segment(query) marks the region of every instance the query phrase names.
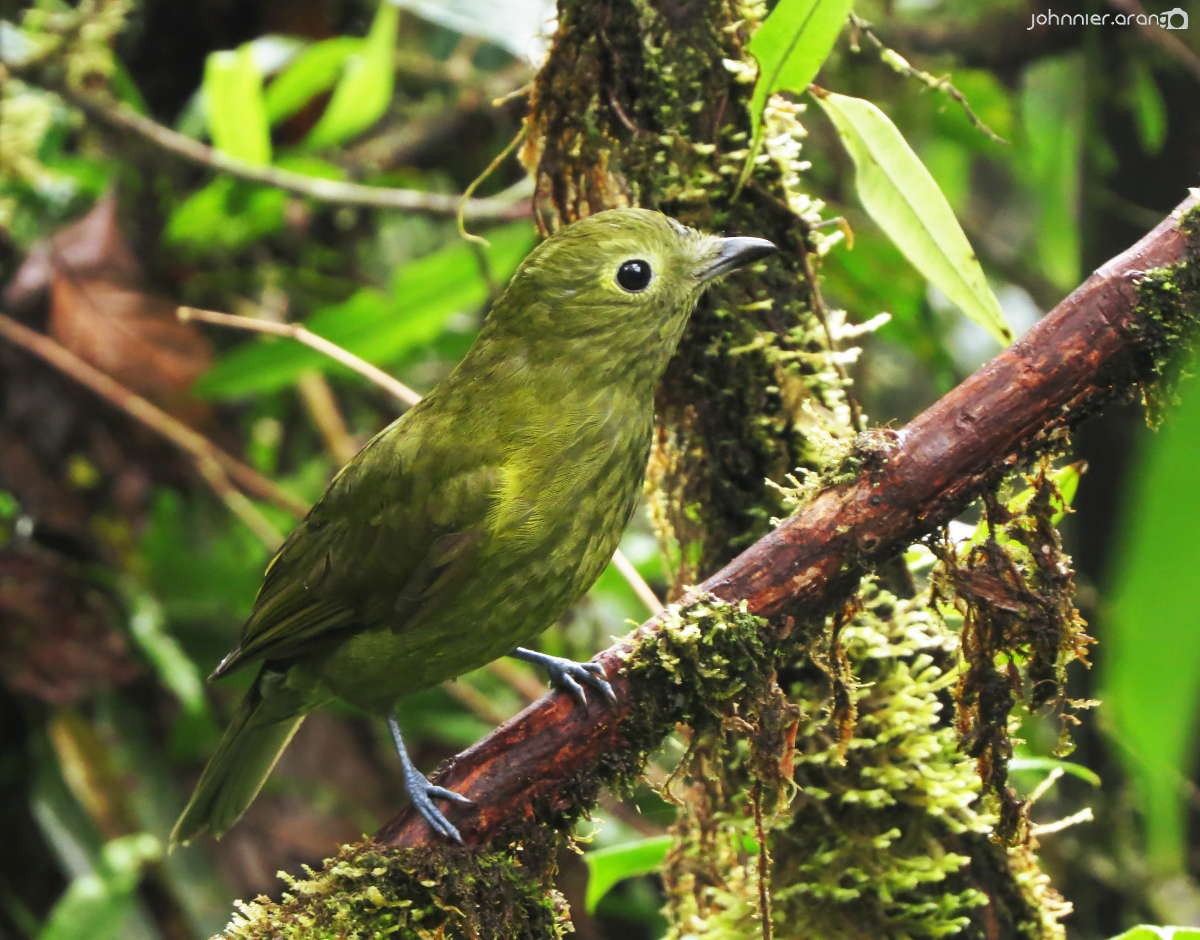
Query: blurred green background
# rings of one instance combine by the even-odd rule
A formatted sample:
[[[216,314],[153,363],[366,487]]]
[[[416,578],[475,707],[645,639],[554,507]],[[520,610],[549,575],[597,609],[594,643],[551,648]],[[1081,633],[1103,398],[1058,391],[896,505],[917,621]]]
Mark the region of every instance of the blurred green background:
[[[0,341],[0,791],[0,821],[0,936],[198,938],[221,928],[233,898],[278,891],[274,872],[314,862],[383,822],[402,799],[383,725],[343,710],[308,720],[249,816],[224,840],[164,856],[164,838],[247,676],[207,688],[202,679],[235,641],[275,539],[352,451],[403,405],[305,346],[173,318],[177,303],[304,325],[426,392],[467,349],[488,302],[535,240],[524,173],[511,156],[485,178],[475,195],[488,199],[468,226],[489,239],[486,249],[462,240],[444,197],[462,193],[518,134],[528,85],[550,34],[553,5],[536,0],[377,3],[372,0],[88,0],[0,6],[4,61],[53,52],[48,37],[70,36],[73,64],[139,114],[250,165],[429,194],[412,212],[337,204],[234,178],[82,115],[59,95],[9,75],[0,92],[0,271],[4,311],[159,406],[177,426],[234,455],[265,484],[247,498],[222,468],[204,471],[157,435],[11,344]],[[847,29],[818,79],[823,86],[877,102],[916,150],[955,210],[1014,328],[1021,333],[1094,268],[1154,226],[1200,178],[1200,6],[1190,6],[1192,29],[1028,27],[1047,7],[1016,2],[909,2],[856,5],[879,39],[933,79],[949,75],[991,137],[945,92],[895,71],[862,31]],[[1073,694],[1104,701],[1085,716],[1071,761],[1095,773],[1068,775],[1036,805],[1039,823],[1091,809],[1095,819],[1043,837],[1043,854],[1058,889],[1075,905],[1071,936],[1105,938],[1143,921],[1199,924],[1196,769],[1200,543],[1200,387],[1185,381],[1160,433],[1150,434],[1135,401],[1090,422],[1075,441],[1088,467],[1066,525],[1098,667],[1073,675]],[[890,313],[854,368],[858,396],[874,422],[901,424],[993,354],[996,345],[925,282],[859,208],[849,160],[818,108],[807,109],[807,186],[854,235],[825,258],[826,295],[855,322]],[[540,690],[540,678],[511,663],[407,700],[403,720],[424,768],[473,742]],[[588,912],[586,863],[570,857],[561,875],[580,937],[659,935],[654,878],[623,879]],[[671,810],[648,791],[629,804],[607,803],[596,813],[594,850],[639,840],[639,859],[617,852],[592,863],[605,885],[654,864]],[[612,569],[542,648],[585,658],[646,615],[646,606]],[[660,595],[669,579],[643,514],[625,539],[625,552]],[[1031,724],[1016,779],[1026,792],[1042,780],[1056,731]],[[1126,9],[1100,3],[1054,7],[1057,12]]]

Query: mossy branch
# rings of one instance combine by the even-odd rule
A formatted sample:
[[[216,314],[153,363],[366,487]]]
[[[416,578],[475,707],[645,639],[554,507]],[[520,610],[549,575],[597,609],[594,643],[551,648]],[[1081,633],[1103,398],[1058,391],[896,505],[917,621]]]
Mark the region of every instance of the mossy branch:
[[[1165,375],[1200,313],[1200,194],[1193,194],[1138,243],[1106,263],[1021,339],[900,430],[878,430],[862,435],[841,479],[691,592],[684,605],[693,606],[710,597],[737,604],[745,614],[762,619],[762,642],[770,647],[781,642],[780,622],[793,624],[790,641],[801,642],[823,623],[825,615],[849,598],[865,573],[945,523],[1003,476],[1056,441],[1057,436],[1111,402],[1150,389]],[[449,811],[469,846],[490,844],[535,822],[563,823],[585,811],[599,786],[622,779],[671,726],[672,709],[649,707],[669,696],[648,674],[625,667],[673,621],[669,615],[652,619],[599,656],[619,697],[619,706],[579,709],[570,697],[552,692],[447,764],[435,779],[476,801],[470,809]],[[376,841],[394,847],[422,845],[436,837],[407,809],[377,832]]]

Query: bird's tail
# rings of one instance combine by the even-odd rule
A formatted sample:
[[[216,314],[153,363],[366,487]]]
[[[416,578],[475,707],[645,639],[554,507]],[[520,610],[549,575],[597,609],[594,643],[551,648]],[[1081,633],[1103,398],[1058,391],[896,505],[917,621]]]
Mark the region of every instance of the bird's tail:
[[[261,693],[261,674],[239,706],[213,755],[206,766],[189,801],[173,828],[170,838],[170,846],[182,845],[208,830],[218,838],[236,823],[257,796],[282,753],[303,720],[303,711],[282,714],[277,703],[265,701]]]

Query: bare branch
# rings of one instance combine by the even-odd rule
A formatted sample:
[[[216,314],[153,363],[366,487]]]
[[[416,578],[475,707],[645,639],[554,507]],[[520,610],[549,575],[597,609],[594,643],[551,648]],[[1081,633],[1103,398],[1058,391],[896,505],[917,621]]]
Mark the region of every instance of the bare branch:
[[[180,306],[177,311],[177,316],[184,321],[194,320],[237,329],[293,339],[313,349],[353,371],[388,393],[409,408],[422,398],[417,392],[377,367],[299,324],[248,317],[185,306]]]
[[[195,460],[202,476],[213,486],[214,470],[252,495],[270,502],[297,516],[307,513],[308,505],[220,448],[207,438],[89,364],[48,336],[29,328],[0,311],[0,336],[39,358],[145,426],[159,434]],[[257,522],[251,526],[261,535],[267,534],[262,525]],[[224,501],[229,490],[214,486]],[[246,518],[240,508],[235,510],[240,517]]]
[[[59,95],[94,121],[111,129],[135,136],[164,152],[211,170],[249,181],[268,185],[329,204],[405,211],[454,217],[461,211],[466,219],[502,221],[530,218],[529,197],[532,193],[532,180],[523,180],[496,196],[465,200],[458,195],[372,186],[311,176],[272,166],[249,163],[226,154],[142,115],[122,103],[79,91],[24,68],[9,68],[23,80]]]

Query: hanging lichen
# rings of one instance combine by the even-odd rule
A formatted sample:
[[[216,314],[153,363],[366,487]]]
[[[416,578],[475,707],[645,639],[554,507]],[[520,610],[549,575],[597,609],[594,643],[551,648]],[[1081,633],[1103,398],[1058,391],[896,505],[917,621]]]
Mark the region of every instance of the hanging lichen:
[[[760,936],[764,894],[769,897],[775,938],[888,938],[970,935],[988,898],[975,887],[974,863],[1025,872],[1044,889],[1045,881],[1028,852],[1013,858],[987,840],[995,818],[981,806],[981,785],[971,760],[959,751],[957,735],[946,712],[947,692],[956,679],[955,641],[920,601],[901,600],[871,584],[865,591],[865,606],[840,631],[841,648],[858,680],[849,691],[857,718],[848,738],[843,739],[831,717],[830,681],[824,665],[794,671],[787,677],[791,703],[772,684],[743,706],[736,717],[696,733],[678,777],[686,787],[677,844],[666,869],[671,936],[705,938]],[[1061,931],[1038,923],[1042,915],[1031,897],[1015,906],[1026,914],[1014,919],[1011,904],[999,915],[1010,919],[1014,936],[1054,937]],[[770,849],[766,892],[760,890],[764,857],[760,844],[765,833]]]
[[[954,603],[963,617],[960,635],[965,668],[955,691],[958,725],[966,752],[977,760],[981,779],[1000,804],[998,835],[1010,842],[1026,839],[1023,808],[1007,784],[1008,765],[1014,751],[1009,731],[1017,705],[1023,702],[1031,709],[1051,708],[1060,723],[1060,754],[1069,751],[1068,731],[1077,705],[1066,693],[1066,666],[1075,660],[1087,664],[1087,649],[1093,642],[1074,603],[1075,590],[1070,560],[1064,553],[1054,517],[1063,511],[1063,502],[1049,474],[1050,460],[1045,457],[1028,479],[1030,489],[1006,505],[996,498],[985,499],[985,519],[976,538],[964,546],[942,545],[935,581],[939,593]]]

